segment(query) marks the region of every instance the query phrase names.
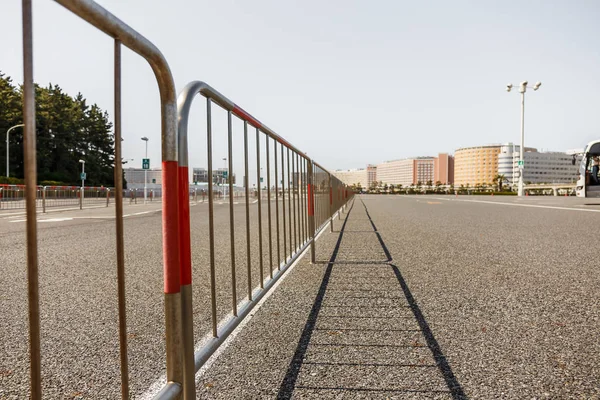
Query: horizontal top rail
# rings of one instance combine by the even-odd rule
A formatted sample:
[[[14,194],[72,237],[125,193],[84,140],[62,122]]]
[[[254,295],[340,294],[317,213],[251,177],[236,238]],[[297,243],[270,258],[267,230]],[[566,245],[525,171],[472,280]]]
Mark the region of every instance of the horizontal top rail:
[[[205,97],[210,99],[226,110],[231,112],[238,117],[266,134],[273,139],[299,154],[303,158],[310,160],[310,158],[304,153],[284,139],[239,106],[206,83],[201,81],[192,81],[183,89],[178,98],[178,107],[179,113],[178,128],[180,144],[180,150],[188,147],[182,145],[184,140],[187,144],[187,128],[190,109],[195,95],[199,93]],[[180,156],[180,165],[187,165],[187,154]]]
[[[118,40],[124,45],[141,56],[148,61],[156,77],[159,87],[161,101],[164,106],[162,116],[162,161],[177,161],[177,134],[175,122],[176,118],[176,99],[177,95],[173,78],[166,59],[157,47],[144,37],[125,23],[92,0],[54,0],[58,3],[108,35]]]

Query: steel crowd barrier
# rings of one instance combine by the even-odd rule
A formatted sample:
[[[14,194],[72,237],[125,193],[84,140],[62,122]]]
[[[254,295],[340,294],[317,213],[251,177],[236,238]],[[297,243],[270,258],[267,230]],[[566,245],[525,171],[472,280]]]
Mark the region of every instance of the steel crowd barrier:
[[[162,152],[162,189],[155,195],[162,198],[162,235],[167,383],[155,397],[160,399],[195,398],[195,374],[290,266],[310,247],[311,261],[315,263],[315,237],[352,197],[346,186],[318,164],[238,106],[203,82],[193,82],[185,87],[177,100],[173,78],[165,58],[153,44],[92,0],[54,0],[114,39],[114,112],[115,160],[121,159],[121,46],[126,46],[146,60],[153,69],[160,91]],[[212,130],[211,111],[213,103],[226,110],[228,117],[228,148],[229,172],[233,169],[232,143],[233,139],[232,120],[234,116],[243,122],[245,184],[244,189],[248,286],[247,291],[248,300],[239,307],[237,302],[233,202],[239,190],[234,190],[232,176],[228,177],[229,230],[231,245],[232,317],[221,329],[217,325],[216,304],[214,214],[215,188],[209,184],[206,190],[209,212],[209,223],[212,339],[195,354],[194,350],[190,221],[190,194],[188,164],[187,127],[191,103],[198,93],[206,98],[208,174],[212,176]],[[24,81],[23,92],[25,188],[23,193],[8,194],[14,199],[24,199],[26,206],[27,268],[28,284],[30,377],[30,399],[42,398],[40,350],[40,327],[37,224],[36,217],[40,189],[37,185],[35,106],[33,74],[32,21],[31,0],[22,0]],[[129,398],[129,383],[125,297],[122,163],[115,163],[115,188],[106,192],[103,199],[115,198],[116,251],[121,390],[122,399]],[[258,184],[254,193],[258,206],[258,234],[260,260],[258,266],[260,273],[259,289],[255,291],[252,285],[252,265],[250,257],[250,203],[248,145],[249,124],[256,136],[257,182],[260,182],[260,136],[264,137],[267,174],[266,191]],[[69,194],[82,205],[86,198],[101,201],[99,190],[84,188]],[[262,203],[266,200],[269,246],[263,246]],[[59,189],[43,191],[46,201],[57,198]],[[262,253],[268,254],[268,265],[264,265]],[[137,200],[139,190],[128,191]],[[8,191],[2,186],[2,199],[6,198]],[[274,225],[272,219],[273,207],[275,215]],[[274,252],[274,236],[277,244]]]
[[[347,189],[338,179],[284,139],[227,98],[204,82],[196,81],[187,85],[178,97],[178,128],[180,212],[180,234],[181,282],[183,326],[182,347],[183,393],[185,399],[195,399],[195,374],[248,314],[264,295],[310,245],[311,262],[315,262],[315,237],[332,219],[335,212],[350,199]],[[227,128],[228,170],[233,171],[233,117],[243,122],[245,211],[247,284],[246,301],[238,304],[238,295],[236,285],[236,247],[234,223],[234,198],[235,194],[232,175],[228,176],[230,256],[231,270],[231,317],[221,328],[217,324],[217,300],[215,262],[214,185],[208,185],[210,274],[210,292],[212,339],[194,354],[191,244],[190,231],[188,173],[188,120],[193,99],[199,94],[206,99],[206,128],[208,177],[213,175],[213,133],[212,110],[214,104],[227,112]],[[252,276],[250,217],[249,151],[256,151],[256,191],[258,222],[258,253],[267,255],[268,265],[264,265],[263,256],[259,257],[258,266],[260,279],[258,291],[253,287]],[[266,165],[266,191],[262,187],[261,158],[264,154]],[[156,398],[161,399],[175,398],[166,386]],[[255,149],[249,149],[249,125],[255,132]],[[344,190],[345,195],[334,203],[332,195],[334,188]],[[267,226],[263,227],[262,204],[266,199]],[[268,232],[268,245],[263,244],[263,229]],[[264,149],[261,143],[264,137]]]
[[[46,212],[46,208],[59,207],[79,206],[81,209],[85,206],[105,205],[109,205],[111,194],[111,188],[103,187],[85,187],[82,191],[81,187],[75,186],[37,186],[35,199],[37,207],[41,207],[43,212]],[[5,210],[26,209],[26,185],[0,185],[0,210]]]
[[[176,105],[176,93],[173,79],[168,64],[159,50],[150,42],[127,25],[91,0],[55,0],[55,1],[114,39],[114,126],[115,160],[121,160],[121,46],[126,46],[149,63],[154,73],[159,87],[161,108],[162,178],[164,192],[162,205],[163,245],[163,256],[165,280],[165,313],[167,324],[166,346],[167,350],[167,366],[169,386],[175,391],[181,391],[182,371],[177,369],[177,360],[181,358],[179,342],[180,335],[181,310],[179,288],[169,283],[179,280],[179,253],[176,249],[179,241],[178,208]],[[29,326],[30,380],[30,398],[39,400],[42,396],[41,374],[37,223],[36,218],[37,187],[36,148],[36,118],[33,72],[32,9],[31,0],[22,0],[24,81],[23,88],[24,147],[27,256]],[[115,197],[118,310],[121,381],[121,394],[124,399],[129,398],[129,389],[125,303],[122,170],[121,163],[115,163]],[[87,193],[83,190],[82,201]]]

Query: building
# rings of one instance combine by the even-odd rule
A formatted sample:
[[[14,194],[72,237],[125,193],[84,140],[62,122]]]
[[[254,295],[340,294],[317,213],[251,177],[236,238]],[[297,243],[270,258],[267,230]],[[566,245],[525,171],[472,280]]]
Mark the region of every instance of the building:
[[[440,153],[434,160],[434,178],[433,180],[434,184],[438,182],[444,185],[449,185],[454,183],[454,157],[445,153]]]
[[[456,150],[454,156],[454,182],[455,186],[464,185],[474,186],[480,184],[491,184],[498,173],[498,158],[501,148],[500,144],[489,145],[461,148]]]
[[[199,183],[208,183],[208,170],[205,168],[193,168],[193,177],[192,182]]]
[[[365,189],[369,187],[369,181],[368,177],[369,173],[368,168],[366,169],[360,169],[340,170],[334,171],[333,175],[347,185],[354,185],[359,186]]]
[[[367,165],[367,188],[370,187],[372,183],[377,181],[377,167],[374,165],[371,164]]]
[[[573,183],[577,181],[580,156],[576,161],[575,165],[573,165],[573,156],[565,152],[539,152],[535,149],[525,148],[524,157],[524,173],[523,180],[526,184],[531,183],[535,184],[542,183]],[[500,147],[502,148],[498,157],[498,174],[504,175],[505,181],[510,185],[518,185],[519,175],[518,161],[520,160],[520,146],[516,146],[511,143],[508,143]]]
[[[406,186],[431,183],[432,185],[439,181],[443,184],[451,184],[454,180],[454,158],[446,153],[441,153],[436,157],[420,157],[391,161],[377,165],[377,180],[385,184],[401,185]]]
[[[130,189],[139,188],[143,188],[146,181],[146,188],[158,188],[162,186],[162,169],[152,169],[146,170],[139,168],[124,168],[124,177],[127,183],[127,188]],[[145,171],[147,171],[147,179],[145,182]]]
[[[217,184],[228,183],[227,176],[228,178],[228,168],[218,168],[212,170],[212,182]],[[192,181],[199,183],[208,183],[208,169],[201,167],[199,168],[193,168],[193,177]],[[232,176],[233,182],[231,183],[236,184],[236,177],[234,173]]]

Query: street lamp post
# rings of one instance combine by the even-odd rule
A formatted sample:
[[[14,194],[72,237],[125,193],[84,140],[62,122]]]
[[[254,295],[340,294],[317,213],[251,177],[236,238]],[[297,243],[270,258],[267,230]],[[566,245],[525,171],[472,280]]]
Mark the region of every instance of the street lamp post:
[[[85,160],[80,159],[79,161],[82,165],[81,181],[82,181],[81,187],[80,200],[80,208],[81,210],[82,206],[84,198],[84,194],[85,174]]]
[[[519,91],[521,94],[521,137],[520,154],[519,173],[518,192],[518,196],[523,196],[524,194],[524,131],[524,124],[525,102],[525,95],[528,83],[527,81],[523,81],[519,87]],[[541,82],[537,82],[533,87],[529,87],[536,91],[541,87]],[[507,88],[507,92],[510,92],[513,86],[512,84],[508,84],[506,88]]]
[[[9,175],[9,133],[14,129],[20,127],[24,127],[24,124],[18,124],[8,129],[6,133],[6,176],[8,179]]]
[[[146,204],[147,200],[147,169],[144,169],[144,204]],[[145,141],[145,157],[147,160],[148,156],[147,157],[148,142],[149,141],[148,137],[142,137],[141,140]]]

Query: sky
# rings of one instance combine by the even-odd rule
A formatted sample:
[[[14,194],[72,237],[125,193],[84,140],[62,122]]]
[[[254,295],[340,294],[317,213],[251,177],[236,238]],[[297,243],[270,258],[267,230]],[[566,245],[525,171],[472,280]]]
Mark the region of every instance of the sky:
[[[506,93],[506,83],[543,82],[539,91],[526,93],[525,145],[555,152],[582,147],[589,141],[600,138],[600,22],[600,2],[593,0],[504,1],[302,0],[211,1],[201,0],[101,0],[97,2],[149,39],[161,50],[170,65],[178,93],[189,81],[204,80],[329,170],[353,168],[408,157],[434,155],[469,146],[520,141],[520,95],[517,90]],[[113,40],[51,0],[34,0],[34,80],[42,85],[57,84],[71,95],[80,93],[113,115]],[[145,152],[141,136],[149,137],[148,154],[153,168],[160,165],[160,113],[158,89],[152,71],[145,61],[129,50],[123,51],[123,157],[139,168]],[[2,0],[0,70],[20,83],[22,79],[21,1]],[[205,100],[197,98],[190,119],[190,167],[206,167]],[[214,167],[223,167],[227,156],[225,112],[214,111]],[[243,134],[241,122],[234,123],[234,173],[243,176]],[[252,160],[250,174],[257,174]]]

